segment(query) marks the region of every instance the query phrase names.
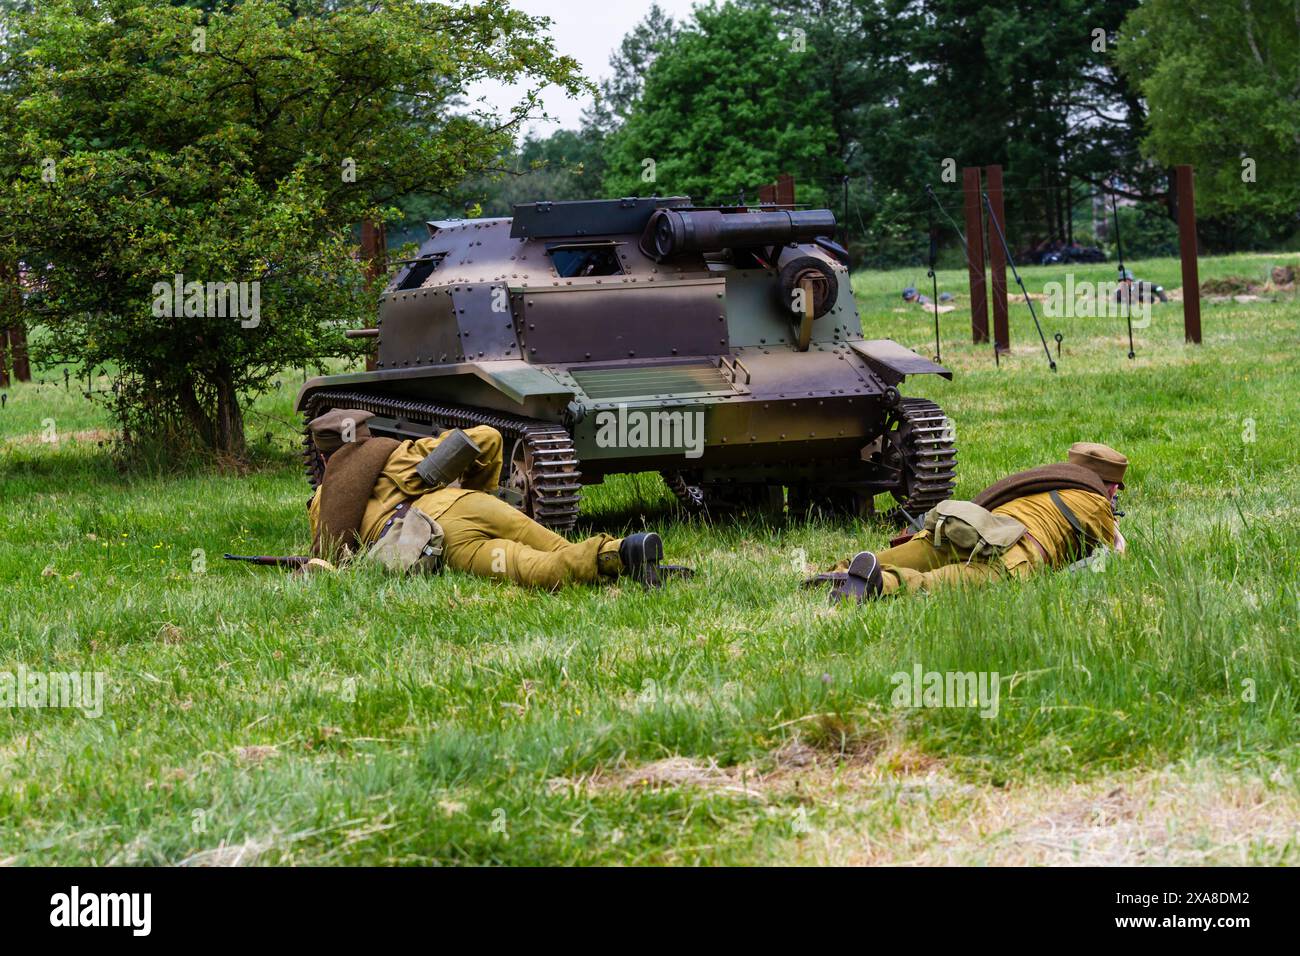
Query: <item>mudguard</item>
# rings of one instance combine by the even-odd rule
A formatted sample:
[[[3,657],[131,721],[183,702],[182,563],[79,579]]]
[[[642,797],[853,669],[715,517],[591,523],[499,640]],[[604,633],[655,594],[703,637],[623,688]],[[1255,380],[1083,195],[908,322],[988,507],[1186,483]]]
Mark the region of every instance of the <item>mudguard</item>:
[[[937,374],[949,380],[953,377],[951,371],[891,340],[850,341],[850,347],[865,360],[870,368],[890,385],[898,385],[906,375]]]

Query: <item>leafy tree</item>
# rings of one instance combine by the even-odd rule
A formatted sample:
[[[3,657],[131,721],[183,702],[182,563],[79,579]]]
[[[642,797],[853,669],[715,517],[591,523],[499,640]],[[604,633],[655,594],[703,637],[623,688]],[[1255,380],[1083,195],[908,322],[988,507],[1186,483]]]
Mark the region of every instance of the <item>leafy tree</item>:
[[[410,193],[443,191],[489,167],[536,109],[540,85],[557,84],[574,94],[583,87],[572,59],[555,56],[542,21],[513,11],[501,0],[468,5],[404,0],[233,0],[201,9],[157,0],[48,0],[28,10],[5,10],[0,28],[0,253],[21,258],[40,279],[38,320],[49,330],[39,359],[116,368],[116,411],[126,428],[196,436],[214,450],[237,453],[243,449],[242,400],[267,387],[279,368],[347,351],[338,326],[366,319],[374,302],[362,284],[352,231],[359,220],[387,215],[393,201]],[[259,315],[224,316],[205,295],[185,295],[181,315],[170,315],[158,287],[180,275],[194,283],[247,283],[258,295]],[[529,84],[520,102],[503,118],[463,106],[466,85],[485,78]]]
[[[848,218],[855,234],[870,240],[860,252],[873,262],[888,248],[896,253],[923,233],[926,216],[923,184],[956,189],[940,181],[941,163],[951,158],[956,166],[1002,164],[1005,170],[1009,212],[1025,232],[1063,233],[1071,198],[1122,173],[1127,195],[1162,198],[1165,175],[1138,156],[1137,141],[1146,114],[1139,95],[1116,69],[1112,54],[1116,29],[1137,0],[1065,0],[1048,8],[1022,0],[766,0],[786,32],[802,30],[807,40],[806,81],[825,93],[824,105],[837,140],[836,153],[852,183]],[[803,180],[817,174],[814,170],[792,169]]]
[[[606,193],[616,195],[685,193],[701,201],[731,200],[743,189],[752,198],[757,187],[789,169],[815,170],[819,178],[836,167],[837,140],[827,120],[825,93],[812,87],[807,70],[807,54],[788,36],[781,35],[770,8],[728,3],[696,7],[692,20],[660,45],[645,75],[643,89],[630,108],[626,121],[608,137]]]
[[[1110,246],[1112,252],[1122,251],[1126,261],[1167,256],[1177,256],[1179,252],[1179,237],[1177,225],[1158,206],[1148,203],[1118,206],[1119,232],[1123,250],[1117,249],[1113,242]]]
[[[610,58],[611,75],[600,83],[599,91],[591,106],[584,114],[584,128],[606,133],[626,121],[641,97],[645,75],[661,49],[673,40],[680,27],[657,3],[652,3],[646,15],[621,41],[619,47]]]
[[[1300,205],[1300,15],[1292,0],[1148,0],[1127,16],[1121,36],[1120,63],[1150,104],[1148,131],[1142,143],[1144,150],[1163,164],[1192,163],[1197,167],[1197,206],[1204,214],[1247,213],[1286,218],[1294,225]],[[1252,160],[1254,181],[1243,175],[1251,165]]]

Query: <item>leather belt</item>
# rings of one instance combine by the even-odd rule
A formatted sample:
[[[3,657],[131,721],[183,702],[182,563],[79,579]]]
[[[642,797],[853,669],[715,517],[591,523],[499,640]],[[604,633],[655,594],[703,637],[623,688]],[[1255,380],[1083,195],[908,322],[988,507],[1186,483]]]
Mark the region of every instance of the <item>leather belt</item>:
[[[1030,542],[1036,548],[1044,563],[1050,565],[1050,561],[1047,553],[1043,545],[1027,530],[1024,534],[1024,538]]]
[[[411,501],[405,501],[398,504],[395,508],[393,513],[385,522],[375,540],[377,542],[385,536],[391,528],[396,520],[402,517],[411,505]]]

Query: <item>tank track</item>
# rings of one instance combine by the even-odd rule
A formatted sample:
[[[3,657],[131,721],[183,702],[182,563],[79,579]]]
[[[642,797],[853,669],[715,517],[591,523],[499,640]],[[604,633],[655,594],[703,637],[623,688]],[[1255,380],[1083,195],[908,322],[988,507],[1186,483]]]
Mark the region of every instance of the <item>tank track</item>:
[[[886,433],[896,433],[894,464],[883,462],[885,468],[899,472],[901,484],[910,480],[910,487],[892,492],[899,507],[885,517],[902,519],[902,510],[917,518],[935,505],[950,498],[955,485],[957,453],[948,418],[939,405],[926,399],[903,398],[890,414]],[[681,473],[664,471],[661,477],[682,506],[694,511],[708,507],[709,497],[707,490],[687,482]]]
[[[950,498],[955,485],[957,458],[956,447],[949,420],[941,407],[932,401],[916,398],[903,398],[889,418],[898,423],[896,450],[901,456],[904,470],[915,477],[910,486],[902,493],[895,491],[894,496],[899,503],[899,508],[918,518],[935,505]]]
[[[481,425],[491,426],[501,433],[508,443],[524,442],[526,461],[530,462],[524,511],[543,525],[557,531],[573,530],[579,512],[581,492],[579,464],[572,437],[562,425],[494,411],[346,391],[325,390],[312,395],[303,414],[305,424],[330,408],[355,408],[387,417],[402,418],[423,423],[465,428]],[[304,428],[304,456],[307,476],[314,488],[323,477],[323,467],[309,434]]]
[[[705,493],[699,486],[688,484],[680,472],[661,471],[661,475],[667,486],[674,495],[680,504],[691,510],[699,510],[703,508],[705,503]]]

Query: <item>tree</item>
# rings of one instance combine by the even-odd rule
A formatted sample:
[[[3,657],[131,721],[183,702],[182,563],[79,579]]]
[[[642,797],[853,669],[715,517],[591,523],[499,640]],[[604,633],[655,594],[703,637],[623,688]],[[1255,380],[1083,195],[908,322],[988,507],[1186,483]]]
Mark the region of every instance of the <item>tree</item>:
[[[1290,0],[1148,0],[1127,16],[1121,36],[1120,63],[1150,105],[1148,132],[1142,142],[1144,152],[1166,165],[1193,163],[1197,166],[1197,206],[1204,215],[1247,213],[1283,218],[1295,226],[1300,208],[1300,13]]]
[[[657,3],[652,3],[646,15],[623,37],[618,48],[611,56],[609,62],[611,75],[600,83],[599,91],[590,108],[584,112],[584,127],[606,133],[625,122],[640,99],[644,84],[644,78],[661,49],[673,40],[680,27]]]
[[[922,236],[926,213],[923,184],[955,190],[957,184],[940,181],[941,164],[950,159],[954,167],[1003,164],[1007,188],[1017,192],[1007,209],[1026,231],[1064,233],[1071,191],[1099,185],[1121,170],[1132,194],[1158,198],[1164,185],[1162,173],[1142,161],[1136,146],[1145,113],[1136,91],[1116,70],[1111,52],[1116,29],[1137,0],[1064,0],[1049,7],[1023,0],[768,0],[786,29],[806,32],[810,83],[827,93],[827,108],[846,173],[854,179],[849,217],[864,233],[896,250]],[[862,250],[873,262],[877,249]]]
[[[620,195],[684,193],[704,202],[734,199],[742,189],[752,198],[757,187],[790,169],[808,170],[816,179],[837,168],[835,135],[827,120],[826,94],[809,83],[807,52],[793,37],[782,36],[769,8],[728,3],[696,7],[693,19],[660,45],[624,123],[607,138],[608,171],[604,180],[607,194]]]
[[[339,326],[367,319],[374,302],[362,283],[352,229],[361,219],[389,216],[392,203],[409,193],[443,191],[489,167],[535,110],[541,85],[583,89],[573,60],[555,55],[541,20],[518,13],[499,0],[467,5],[400,0],[235,0],[198,9],[158,0],[50,0],[29,10],[6,11],[0,24],[0,253],[20,257],[40,280],[33,303],[48,335],[38,359],[117,369],[115,410],[126,429],[196,436],[214,450],[237,453],[243,449],[242,401],[268,386],[277,370],[347,351]],[[521,101],[503,118],[463,106],[466,86],[484,78],[528,84]]]

